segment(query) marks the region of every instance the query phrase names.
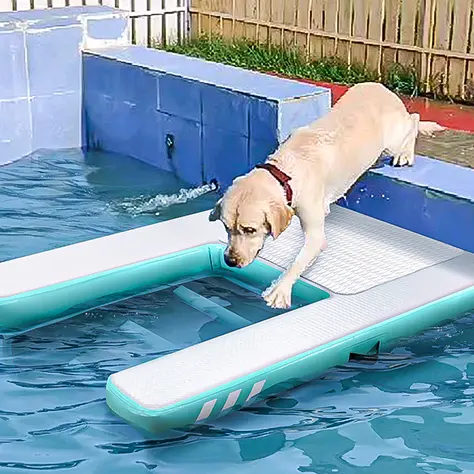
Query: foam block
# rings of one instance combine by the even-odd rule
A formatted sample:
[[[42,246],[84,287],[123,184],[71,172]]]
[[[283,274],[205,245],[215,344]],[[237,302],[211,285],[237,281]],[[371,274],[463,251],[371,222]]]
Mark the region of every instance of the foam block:
[[[101,47],[127,43],[129,39],[128,13],[108,7],[90,6],[21,11],[0,13],[0,61],[2,68],[0,75],[0,101],[10,101],[0,107],[4,110],[8,110],[10,114],[0,120],[19,120],[11,132],[8,127],[0,127],[0,139],[1,163],[9,162],[20,158],[39,148],[55,149],[68,147],[82,147],[85,143],[82,115],[82,72],[81,49],[87,45]]]
[[[31,100],[32,130],[32,149],[57,148],[61,149],[70,148],[75,148],[84,141],[82,123],[82,99],[81,94],[77,91],[34,97]]]
[[[24,43],[24,36],[22,32],[17,30],[3,29],[0,26],[0,62],[2,70],[0,74],[0,100],[10,100],[20,98],[26,98],[28,94],[27,83],[27,78]]]
[[[32,142],[32,136],[30,120],[30,106],[27,98],[19,99],[0,101],[0,164],[8,163],[17,157],[23,156],[31,152]]]
[[[26,42],[28,58],[27,64],[28,70],[30,93],[34,97],[71,92],[78,92],[81,87],[81,71],[80,50],[83,32],[83,26],[78,21],[68,26],[47,28],[40,25],[35,25],[26,30]]]

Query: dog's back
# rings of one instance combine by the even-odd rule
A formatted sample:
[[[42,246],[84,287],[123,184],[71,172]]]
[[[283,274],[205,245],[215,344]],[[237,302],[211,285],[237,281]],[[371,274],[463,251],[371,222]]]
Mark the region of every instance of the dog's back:
[[[284,157],[290,155],[295,162],[291,164],[292,171],[298,173],[301,167],[306,168],[305,179],[309,178],[307,172],[318,175],[318,182],[323,175],[326,199],[331,203],[340,198],[361,175],[376,163],[382,153],[402,141],[411,126],[410,116],[403,103],[397,96],[379,83],[364,83],[351,87],[327,114],[309,126],[297,130],[276,155],[277,161],[284,160],[287,167],[289,163]]]

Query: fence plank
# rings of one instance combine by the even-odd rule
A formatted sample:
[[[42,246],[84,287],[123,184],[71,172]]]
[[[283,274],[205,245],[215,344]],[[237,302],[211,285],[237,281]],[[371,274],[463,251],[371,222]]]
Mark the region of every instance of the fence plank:
[[[245,18],[256,20],[258,19],[258,10],[259,6],[258,4],[258,0],[245,0]],[[258,22],[253,24],[247,24],[245,27],[245,37],[253,41],[257,39]],[[239,0],[243,3],[244,3],[244,0]]]
[[[281,25],[283,25],[283,16],[284,6],[285,0],[266,0],[270,2],[271,7],[270,16],[270,21],[275,27],[270,29],[270,39],[271,43],[277,45],[281,45],[282,41],[282,30]],[[240,0],[234,0],[237,2]]]
[[[259,0],[258,13],[258,22],[268,23],[270,22],[271,14],[271,5],[270,1],[266,0]],[[258,36],[257,38],[259,42],[264,43],[268,43],[270,40],[269,35],[270,31],[267,25],[259,24],[258,32]]]
[[[421,22],[421,44],[424,51],[431,49],[432,43],[432,33],[434,22],[435,7],[434,0],[425,0],[422,2],[421,15],[422,15]],[[431,53],[423,52],[421,60],[421,72],[420,76],[422,81],[425,92],[429,92],[430,88],[430,84],[428,80],[431,69]]]
[[[52,4],[51,6],[55,8],[58,8],[67,6],[67,4],[66,0],[52,0]]]
[[[466,100],[474,101],[474,60],[467,60],[467,66],[466,77],[464,87],[464,96]],[[473,54],[474,52],[474,16],[471,9],[469,34],[469,38],[468,53]],[[474,9],[474,7],[471,8]]]
[[[353,13],[353,0],[339,0],[338,23],[338,33],[344,35],[351,36],[351,28]],[[336,51],[336,55],[340,58],[345,61],[350,62],[351,58],[351,46],[350,42],[343,40],[338,40]]]
[[[191,29],[190,34],[190,38],[195,39],[196,39],[200,36],[201,32],[201,27],[200,22],[201,14],[192,11],[190,14],[190,25]]]
[[[7,11],[11,11],[13,9],[13,5],[11,0],[0,0],[0,12],[3,11],[3,12]]]
[[[196,17],[197,35],[210,34],[210,27],[209,16],[204,12],[208,11],[212,11],[213,4],[208,1],[210,0],[192,0],[192,5],[199,9],[200,13]]]
[[[310,27],[310,10],[312,6],[312,0],[299,0],[298,4],[296,20],[296,25],[303,30],[308,30]],[[296,34],[295,41],[296,45],[301,52],[308,58],[310,54],[309,41],[309,33],[297,32]]]
[[[30,5],[30,1],[28,0],[17,0],[17,10],[30,10],[31,6]]]
[[[368,38],[373,40],[382,41],[383,8],[384,4],[383,0],[368,0]],[[376,71],[380,76],[381,70],[382,47],[374,46],[369,45],[367,47],[366,66],[372,71]]]
[[[330,33],[337,33],[338,25],[338,12],[339,0],[323,0],[324,10],[324,30]],[[336,40],[331,38],[325,38],[323,41],[323,57],[334,57],[336,50]]]
[[[385,0],[385,6],[384,10],[385,20],[385,32],[382,40],[391,43],[396,43],[398,39],[398,29],[400,10],[400,0]],[[396,61],[397,51],[391,48],[384,47],[382,53],[383,57],[382,60],[384,68],[389,66]]]
[[[451,34],[452,42],[450,46],[450,50],[463,53],[467,52],[469,37],[469,29],[470,13],[472,9],[472,0],[456,0],[454,3],[452,32]],[[451,94],[460,98],[464,97],[464,90],[466,67],[466,61],[453,58],[449,62],[449,69],[448,88]]]
[[[354,18],[352,35],[357,38],[367,38],[367,29],[368,5],[366,0],[354,0],[353,9]],[[366,45],[362,43],[352,43],[351,62],[355,63],[365,64],[366,56]]]
[[[323,4],[321,0],[313,0],[310,12],[310,25],[311,31],[324,30],[324,15]],[[312,34],[310,40],[310,56],[315,59],[321,58],[323,54],[323,38],[322,38],[316,34]]]
[[[246,6],[244,0],[234,0],[234,14],[236,18],[245,18]],[[234,24],[234,35],[238,38],[245,37],[245,24],[240,21],[236,21]]]
[[[449,35],[451,23],[451,6],[449,0],[436,0],[434,36],[434,41],[433,48],[440,50],[447,50],[449,46]],[[432,59],[430,79],[430,90],[436,94],[444,94],[446,91],[447,75],[447,68],[448,62],[445,56],[439,55],[434,55]]]
[[[213,15],[209,15],[209,29],[211,34],[220,34],[221,28],[221,17],[218,13]],[[212,5],[210,9],[211,12],[222,12],[222,0],[213,0]],[[166,23],[166,27],[168,28],[168,23]],[[169,17],[169,14],[165,15]],[[163,1],[169,1],[165,0]],[[166,34],[169,35],[169,33]]]
[[[133,23],[133,35],[134,41],[138,44],[143,45],[147,45],[149,40],[149,34],[148,19],[145,15],[144,17],[134,18],[132,19]],[[147,0],[134,0],[132,3],[132,10],[134,13],[138,13],[142,14],[147,12],[148,8]],[[160,1],[157,3],[161,3],[161,0]]]
[[[149,30],[149,39],[152,44],[158,44],[163,42],[163,37],[167,32],[167,27],[163,32],[163,20],[162,16],[155,15],[150,17],[148,26]],[[148,10],[152,11],[152,1],[148,0],[147,6]]]
[[[297,0],[285,0],[284,3],[283,17],[283,21],[285,25],[296,26],[297,8],[298,4]],[[287,29],[284,33],[284,44],[288,46],[295,46],[295,32]]]
[[[221,21],[220,30],[221,28],[221,35],[225,38],[231,39],[233,36],[233,22],[231,19],[223,18]],[[222,0],[221,10],[220,10],[223,14],[227,14],[233,16],[233,0]]]
[[[400,31],[400,44],[414,45],[419,44],[417,36],[417,32],[420,30],[419,25],[419,5],[418,0],[403,0],[401,4],[400,21],[401,26]],[[398,62],[404,65],[416,67],[419,66],[421,58],[415,53],[401,50],[398,54]]]
[[[126,11],[131,11],[132,7],[132,0],[117,0],[116,6]],[[72,0],[68,0],[70,1]]]
[[[199,16],[200,34],[207,35],[211,34],[212,33],[210,25],[211,25],[210,20],[210,15],[204,14],[200,14]]]
[[[48,8],[48,1],[46,0],[34,0],[33,3],[33,8],[36,9],[43,9]]]

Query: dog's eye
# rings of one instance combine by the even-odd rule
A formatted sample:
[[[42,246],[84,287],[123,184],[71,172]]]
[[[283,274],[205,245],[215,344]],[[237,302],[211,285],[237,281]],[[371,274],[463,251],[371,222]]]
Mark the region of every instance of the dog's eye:
[[[247,234],[252,234],[256,233],[256,229],[252,227],[242,227],[242,231]]]

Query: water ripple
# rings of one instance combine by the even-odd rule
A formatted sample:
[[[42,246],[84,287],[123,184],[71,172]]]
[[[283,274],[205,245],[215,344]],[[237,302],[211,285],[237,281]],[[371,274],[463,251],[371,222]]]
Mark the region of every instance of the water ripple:
[[[0,462],[0,467],[8,468],[13,469],[22,469],[36,471],[51,471],[58,470],[69,469],[77,467],[82,463],[87,460],[84,459],[77,460],[59,463],[30,463],[8,462]]]
[[[207,424],[179,430],[152,437],[133,428],[112,414],[105,404],[105,382],[110,374],[198,342],[203,337],[201,316],[183,309],[167,314],[172,291],[165,288],[161,293],[144,296],[86,313],[79,317],[14,338],[9,349],[0,354],[0,472],[67,471],[82,474],[97,472],[138,473],[150,470],[169,474],[258,473],[287,474],[301,472],[378,474],[382,472],[410,473],[449,472],[474,472],[472,432],[474,428],[474,315],[468,314],[451,323],[397,343],[398,347],[374,364],[353,361],[335,369],[315,381]],[[38,153],[20,162],[0,168],[0,261],[209,209],[217,197],[211,186],[192,189],[172,176],[127,158],[75,151]],[[236,292],[236,300],[246,300],[251,312],[258,311],[260,299]],[[155,331],[174,345],[162,349],[146,332]],[[125,331],[119,328],[131,320],[145,331]],[[216,326],[205,337],[217,336],[226,330]],[[233,296],[228,288],[221,288],[226,300]],[[187,323],[176,324],[176,316]]]

